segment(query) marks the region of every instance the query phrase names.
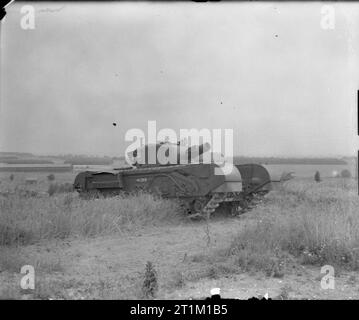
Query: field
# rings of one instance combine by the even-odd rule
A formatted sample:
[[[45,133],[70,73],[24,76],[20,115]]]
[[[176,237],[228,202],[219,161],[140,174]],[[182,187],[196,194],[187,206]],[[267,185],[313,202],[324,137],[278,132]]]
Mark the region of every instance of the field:
[[[315,172],[318,170],[322,178],[330,178],[340,174],[344,170],[348,170],[351,174],[352,177],[357,177],[358,173],[356,162],[352,161],[345,165],[339,165],[335,164],[331,165],[315,165],[307,164],[309,165],[287,164],[272,164],[264,165],[270,173],[274,176],[280,176],[283,171],[288,172],[294,172],[295,177],[300,178],[310,178],[314,177]]]
[[[15,173],[12,180],[9,173],[2,173],[0,187],[0,299],[120,299],[153,298],[176,299],[203,298],[208,296],[211,288],[220,287],[222,297],[245,298],[267,294],[274,299],[359,299],[359,200],[356,179],[324,178],[319,184],[311,178],[299,178],[286,182],[279,190],[271,192],[260,206],[238,217],[232,217],[224,212],[218,212],[208,221],[187,221],[176,201],[165,200],[144,194],[106,199],[82,200],[77,194],[60,187],[54,189],[51,196],[47,193],[51,185],[61,186],[74,180],[74,173],[55,173],[54,179],[50,180],[45,173],[35,173],[30,176],[36,183],[27,183],[30,173]],[[35,290],[24,290],[20,288],[20,270],[23,265],[32,265],[35,269]],[[331,265],[335,271],[335,289],[323,289],[321,285],[323,276],[320,268],[325,265]],[[153,279],[150,285],[143,280]]]

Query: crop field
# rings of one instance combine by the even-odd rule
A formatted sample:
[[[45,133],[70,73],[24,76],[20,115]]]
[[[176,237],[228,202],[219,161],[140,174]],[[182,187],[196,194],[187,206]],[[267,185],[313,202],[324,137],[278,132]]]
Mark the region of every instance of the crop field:
[[[268,194],[261,204],[242,215],[234,217],[223,211],[214,214],[210,220],[188,221],[176,201],[157,198],[145,193],[111,198],[86,200],[80,198],[69,187],[76,173],[56,173],[51,177],[45,173],[6,173],[0,175],[0,299],[118,299],[155,298],[174,299],[202,298],[208,296],[211,288],[220,287],[222,297],[245,298],[267,294],[274,299],[359,299],[359,199],[356,179],[323,177],[321,182],[315,182],[313,178],[298,177],[283,184],[279,189]],[[35,270],[35,290],[23,290],[20,286],[21,277],[20,270],[23,265],[32,265]],[[323,290],[321,268],[326,265],[333,267],[335,271],[335,288]],[[150,289],[145,279],[152,271],[153,282]]]

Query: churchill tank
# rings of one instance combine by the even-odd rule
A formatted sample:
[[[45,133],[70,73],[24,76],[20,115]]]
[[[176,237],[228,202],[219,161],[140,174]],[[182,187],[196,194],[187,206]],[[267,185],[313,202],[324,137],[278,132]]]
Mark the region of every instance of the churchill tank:
[[[277,181],[272,180],[266,168],[258,164],[246,164],[234,165],[225,161],[223,156],[210,152],[211,146],[207,143],[192,147],[185,147],[178,143],[163,142],[156,144],[142,146],[128,153],[126,161],[132,165],[127,167],[108,170],[80,172],[76,177],[74,183],[74,189],[78,191],[82,197],[109,196],[144,191],[166,198],[174,198],[179,200],[189,217],[208,217],[220,207],[228,210],[233,214],[239,214],[245,212],[260,202],[267,193],[272,190],[275,183],[289,179],[291,177],[283,176]]]

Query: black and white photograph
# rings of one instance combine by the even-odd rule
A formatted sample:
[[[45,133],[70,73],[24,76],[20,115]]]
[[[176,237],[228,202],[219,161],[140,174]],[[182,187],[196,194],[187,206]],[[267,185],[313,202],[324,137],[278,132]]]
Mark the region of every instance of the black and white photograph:
[[[359,73],[359,2],[155,1],[48,1],[7,1],[1,10],[0,41],[0,300],[61,300],[216,301],[216,305],[171,308],[145,306],[137,303],[127,311],[131,316],[164,318],[173,315],[227,315],[230,311],[220,300],[359,300],[359,204],[358,181],[359,131],[358,125]]]

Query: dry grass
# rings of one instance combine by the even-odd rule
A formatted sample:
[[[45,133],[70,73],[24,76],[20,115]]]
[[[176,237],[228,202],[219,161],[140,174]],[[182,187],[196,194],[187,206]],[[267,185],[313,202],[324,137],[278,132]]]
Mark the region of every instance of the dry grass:
[[[101,235],[117,234],[136,229],[146,225],[158,225],[173,222],[178,222],[183,216],[177,203],[173,201],[160,199],[145,193],[126,196],[118,196],[113,198],[86,200],[80,199],[76,193],[57,194],[51,197],[24,197],[16,193],[5,196],[0,196],[0,245],[25,245],[46,239],[64,239],[70,237],[91,237]]]
[[[99,279],[95,281],[82,278],[80,280],[77,278],[70,278],[65,280],[60,278],[46,276],[48,277],[36,277],[34,290],[22,290],[8,283],[0,287],[0,300],[87,300],[100,300],[104,299],[109,300],[140,299],[144,299],[140,284],[138,282],[138,278],[125,279],[121,278],[119,279],[107,278]],[[20,280],[13,276],[12,282],[19,282]],[[132,285],[130,285],[125,281],[130,281]]]
[[[61,193],[69,193],[74,191],[73,185],[70,183],[51,183],[49,186],[47,193],[50,195],[48,196],[53,196],[54,194]]]
[[[234,240],[228,254],[234,260],[237,265],[246,270],[253,268],[259,270],[265,270],[268,274],[281,275],[293,256],[298,258],[301,263],[319,265],[329,264],[354,270],[359,270],[359,199],[356,189],[357,181],[348,179],[329,179],[320,183],[305,180],[299,181],[290,181],[281,191],[272,193],[262,207],[257,210],[253,219],[248,221],[242,232]]]
[[[63,272],[64,268],[59,258],[55,255],[51,253],[43,254],[41,256],[24,254],[20,248],[0,247],[0,272],[6,271],[15,273],[19,273],[22,266],[27,265],[33,265],[37,272],[51,273],[56,272]]]
[[[340,179],[327,179],[319,183],[311,179],[293,180],[286,183],[280,190],[270,193],[262,205],[247,214],[243,220],[243,226],[230,246],[207,253],[199,254],[189,257],[190,261],[198,266],[185,274],[187,280],[194,281],[204,278],[216,278],[243,272],[263,272],[266,276],[280,278],[293,272],[301,272],[300,264],[320,266],[327,264],[334,266],[337,274],[340,270],[351,270],[355,271],[359,269],[359,198],[357,192],[357,181],[352,179]]]

